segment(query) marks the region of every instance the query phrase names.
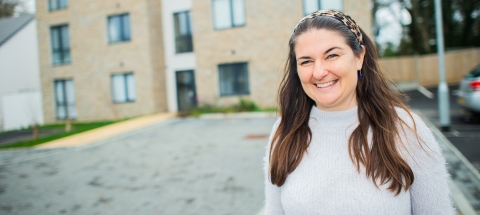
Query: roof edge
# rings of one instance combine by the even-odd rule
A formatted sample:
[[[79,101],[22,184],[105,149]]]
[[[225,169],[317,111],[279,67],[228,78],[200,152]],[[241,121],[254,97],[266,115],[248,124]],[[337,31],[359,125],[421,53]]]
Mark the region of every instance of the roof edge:
[[[11,34],[3,41],[0,42],[0,47],[8,41],[21,30],[33,20],[35,19],[35,14],[28,14],[33,16],[27,21]]]

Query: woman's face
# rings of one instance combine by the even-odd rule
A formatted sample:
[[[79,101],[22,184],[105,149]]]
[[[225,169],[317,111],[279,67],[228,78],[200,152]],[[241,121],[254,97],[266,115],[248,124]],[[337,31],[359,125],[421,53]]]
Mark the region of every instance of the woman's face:
[[[342,35],[334,31],[322,29],[312,29],[298,36],[296,43],[295,50],[298,74],[303,88],[307,95],[315,101],[317,109],[328,111],[339,111],[351,109],[357,105],[355,92],[358,79],[357,71],[361,69],[365,50],[357,57],[348,45]]]

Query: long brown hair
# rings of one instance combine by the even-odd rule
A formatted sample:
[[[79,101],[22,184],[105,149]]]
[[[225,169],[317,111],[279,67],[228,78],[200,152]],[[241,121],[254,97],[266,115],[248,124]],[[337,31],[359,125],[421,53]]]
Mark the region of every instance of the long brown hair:
[[[403,108],[413,119],[408,109],[402,101],[401,94],[394,91],[388,87],[391,82],[379,68],[376,46],[364,32],[360,29],[363,39],[363,45],[365,49],[365,54],[362,68],[363,78],[359,78],[356,88],[356,96],[358,103],[358,114],[359,124],[352,133],[349,139],[349,154],[352,161],[356,166],[358,173],[362,164],[365,168],[367,177],[369,177],[378,188],[377,179],[381,185],[390,182],[388,189],[398,195],[402,189],[408,190],[414,180],[414,174],[409,166],[399,153],[396,143],[400,138],[399,123],[408,126],[397,114],[395,107]],[[294,171],[301,161],[311,141],[312,133],[308,125],[310,111],[315,102],[307,96],[302,87],[297,73],[296,56],[294,51],[297,38],[302,34],[312,29],[324,29],[337,32],[343,36],[346,42],[357,57],[362,53],[362,48],[350,30],[341,22],[333,18],[321,16],[306,20],[298,26],[289,41],[289,53],[285,68],[285,72],[278,91],[278,99],[281,117],[281,121],[272,139],[270,155],[270,178],[272,183],[278,186],[283,186],[288,175]],[[369,129],[372,135],[370,148],[367,136]],[[414,123],[413,130],[418,139]]]

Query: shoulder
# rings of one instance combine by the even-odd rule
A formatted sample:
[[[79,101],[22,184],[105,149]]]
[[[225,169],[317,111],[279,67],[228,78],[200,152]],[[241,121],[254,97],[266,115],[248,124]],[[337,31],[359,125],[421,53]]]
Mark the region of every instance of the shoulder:
[[[437,160],[443,160],[442,150],[435,137],[432,131],[425,123],[420,116],[415,113],[411,111],[400,108],[396,108],[397,113],[399,117],[403,122],[399,122],[398,130],[399,138],[401,141],[402,146],[404,146],[406,150],[404,152],[406,156],[407,160],[413,161],[417,164],[423,160],[427,159],[428,160],[432,159]]]
[[[422,119],[421,117],[414,112],[410,110],[406,110],[402,108],[398,107],[395,107],[395,109],[400,121],[398,123],[399,132],[405,133],[405,135],[410,135],[417,136],[417,135],[423,139],[425,138],[429,139],[433,138],[433,135],[431,130]]]
[[[417,115],[417,114],[410,110],[406,110],[402,108],[398,107],[395,107],[396,112],[400,120],[401,120],[408,126],[413,128],[416,126],[427,127],[425,123],[423,121],[420,116]]]

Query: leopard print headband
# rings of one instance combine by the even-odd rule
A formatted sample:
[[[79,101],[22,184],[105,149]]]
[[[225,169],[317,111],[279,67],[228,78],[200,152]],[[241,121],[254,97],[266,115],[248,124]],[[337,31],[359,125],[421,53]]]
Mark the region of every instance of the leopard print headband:
[[[359,27],[356,23],[350,16],[345,14],[342,12],[335,10],[319,10],[308,15],[301,19],[295,27],[294,32],[297,30],[298,26],[306,20],[320,16],[332,17],[340,21],[346,25],[352,32],[355,36],[360,45],[363,45],[363,40],[361,32]]]

